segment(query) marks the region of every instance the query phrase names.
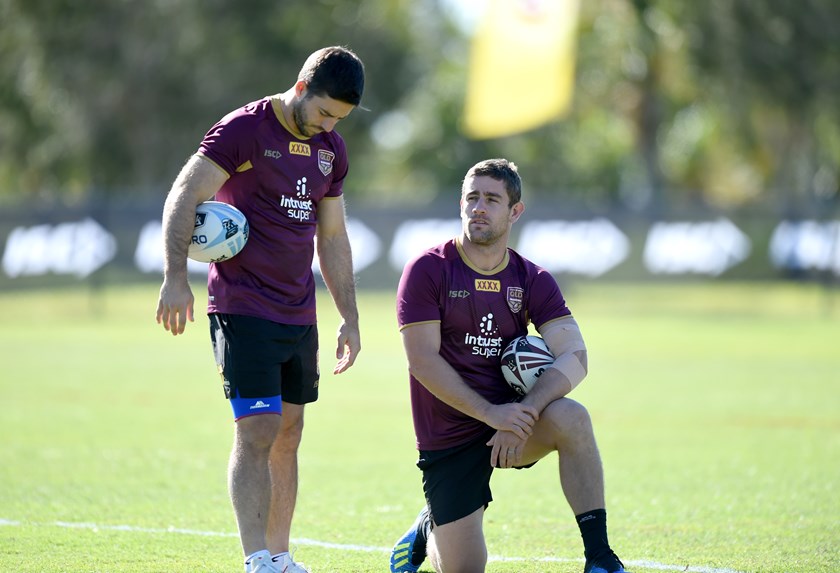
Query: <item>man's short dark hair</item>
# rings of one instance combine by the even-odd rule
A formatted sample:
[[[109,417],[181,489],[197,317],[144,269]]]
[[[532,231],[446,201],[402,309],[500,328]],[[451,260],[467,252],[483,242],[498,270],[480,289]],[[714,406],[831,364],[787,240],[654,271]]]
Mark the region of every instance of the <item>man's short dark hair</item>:
[[[325,96],[356,106],[360,105],[364,89],[364,67],[362,62],[355,53],[347,48],[336,46],[319,49],[310,55],[303,65],[298,76],[298,81],[303,81],[308,85],[308,90],[312,95]]]
[[[470,168],[465,177],[465,181],[470,178],[481,176],[487,176],[493,179],[503,182],[509,198],[509,208],[521,201],[522,185],[521,179],[516,165],[512,162],[502,158],[483,160]]]

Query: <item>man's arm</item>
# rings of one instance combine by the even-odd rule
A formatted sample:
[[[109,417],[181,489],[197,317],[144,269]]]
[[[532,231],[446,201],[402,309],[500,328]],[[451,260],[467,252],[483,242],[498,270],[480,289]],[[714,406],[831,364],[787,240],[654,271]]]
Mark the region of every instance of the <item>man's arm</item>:
[[[588,358],[584,341],[578,325],[574,318],[569,315],[542,325],[538,330],[555,358],[553,366],[546,369],[530,392],[523,398],[522,402],[530,404],[541,411],[550,403],[565,396],[575,388],[588,373]]]
[[[410,373],[418,380],[437,398],[456,409],[494,428],[513,432],[523,440],[532,433],[532,428],[538,417],[538,411],[531,406],[515,403],[496,405],[489,402],[467,385],[453,367],[440,356],[440,322],[411,324],[401,330]]]
[[[322,276],[342,319],[342,323],[339,327],[336,352],[337,363],[334,370],[335,375],[351,367],[361,349],[358,311],[356,300],[351,248],[347,233],[343,197],[322,200],[318,206],[317,240],[316,244]]]
[[[542,325],[538,330],[555,358],[554,364],[542,373],[536,383],[520,402],[532,406],[537,412],[541,412],[552,402],[565,396],[580,383],[587,373],[587,355],[584,342],[579,328],[574,318],[567,316]],[[511,467],[520,463],[524,444],[521,438],[508,432],[500,431],[495,434],[487,444],[492,446],[491,455],[491,464],[500,467]]]
[[[194,298],[188,282],[187,269],[187,253],[195,223],[195,211],[197,205],[211,198],[219,189],[227,178],[227,174],[200,155],[193,155],[184,166],[174,182],[165,202],[162,220],[164,249],[164,278],[160,293],[156,316],[157,322],[174,335],[184,333],[187,319],[194,321]]]

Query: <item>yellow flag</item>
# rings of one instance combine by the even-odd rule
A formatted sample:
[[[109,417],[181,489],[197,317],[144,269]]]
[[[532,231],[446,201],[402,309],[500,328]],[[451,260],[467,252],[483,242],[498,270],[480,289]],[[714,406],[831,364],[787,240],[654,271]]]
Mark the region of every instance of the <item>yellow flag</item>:
[[[574,78],[575,43],[579,5],[579,0],[489,0],[485,13],[475,32],[471,45],[463,127],[467,135],[476,139],[500,137],[529,130],[561,117],[570,107]]]

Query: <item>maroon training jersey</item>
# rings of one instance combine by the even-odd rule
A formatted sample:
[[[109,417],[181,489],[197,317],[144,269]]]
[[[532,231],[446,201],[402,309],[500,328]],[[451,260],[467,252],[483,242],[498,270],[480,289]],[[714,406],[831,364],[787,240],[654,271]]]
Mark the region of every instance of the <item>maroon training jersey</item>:
[[[197,151],[228,174],[228,178],[214,199],[233,205],[243,212],[249,223],[249,237],[247,245],[235,258],[219,263],[211,263],[208,278],[209,299],[207,311],[255,316],[286,324],[307,325],[316,323],[315,288],[312,266],[318,206],[321,200],[339,200],[348,167],[345,144],[336,132],[322,132],[308,139],[297,139],[287,129],[277,97],[267,97],[231,112],[209,130]]]
[[[501,264],[491,271],[482,271],[474,267],[465,256],[458,241],[454,239],[429,250],[407,264],[401,278],[397,295],[397,315],[400,328],[423,322],[440,322],[441,338],[440,354],[460,375],[467,384],[491,403],[500,404],[513,401],[518,397],[503,378],[500,359],[502,351],[511,339],[526,334],[530,321],[539,327],[551,321],[571,314],[554,277],[549,273],[510,249]],[[489,426],[449,406],[431,394],[420,382],[410,375],[411,402],[418,450],[438,450],[462,444],[486,434]]]

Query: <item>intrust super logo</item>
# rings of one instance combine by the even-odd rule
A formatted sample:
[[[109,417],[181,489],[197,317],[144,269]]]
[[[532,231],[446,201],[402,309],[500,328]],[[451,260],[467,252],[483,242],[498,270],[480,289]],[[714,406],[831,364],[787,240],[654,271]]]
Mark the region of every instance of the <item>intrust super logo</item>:
[[[298,199],[283,195],[280,199],[280,203],[281,207],[286,208],[286,211],[289,218],[301,221],[308,221],[314,208],[313,204],[311,199]]]
[[[475,291],[492,292],[500,292],[501,288],[501,283],[497,280],[475,279]]]
[[[464,343],[470,347],[471,354],[476,356],[493,357],[500,357],[502,349],[502,337],[498,336],[498,328],[494,319],[493,313],[489,313],[482,317],[479,324],[479,334],[466,333]]]

